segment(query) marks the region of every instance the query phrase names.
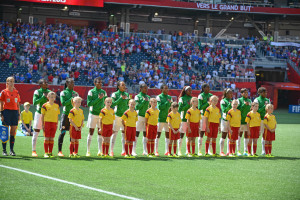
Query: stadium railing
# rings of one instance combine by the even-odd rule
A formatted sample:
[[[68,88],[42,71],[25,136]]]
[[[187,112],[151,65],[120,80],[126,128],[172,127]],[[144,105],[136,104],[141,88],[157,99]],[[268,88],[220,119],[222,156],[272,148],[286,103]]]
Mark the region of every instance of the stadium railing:
[[[291,65],[291,68],[292,66],[294,70],[300,75],[300,68],[296,66],[296,65],[292,60],[288,59],[287,58],[287,62]]]

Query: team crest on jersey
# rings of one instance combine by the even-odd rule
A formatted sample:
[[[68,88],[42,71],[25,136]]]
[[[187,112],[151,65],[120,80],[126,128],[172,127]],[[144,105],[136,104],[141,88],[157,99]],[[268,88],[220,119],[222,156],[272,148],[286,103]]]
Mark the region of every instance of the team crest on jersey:
[[[15,98],[15,103],[19,102],[18,101],[18,98]]]
[[[7,98],[7,103],[10,103],[10,98]]]
[[[4,143],[6,143],[8,141],[9,137],[8,131],[8,127],[4,126],[0,126],[1,135],[0,136],[0,140]]]

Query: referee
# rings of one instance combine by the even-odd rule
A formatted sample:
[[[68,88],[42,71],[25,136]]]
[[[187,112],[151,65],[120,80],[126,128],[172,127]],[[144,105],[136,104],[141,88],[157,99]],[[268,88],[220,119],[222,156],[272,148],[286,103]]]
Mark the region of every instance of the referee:
[[[0,104],[1,117],[2,123],[3,125],[9,127],[10,125],[10,155],[12,156],[16,156],[15,152],[14,151],[14,145],[15,141],[16,131],[18,124],[19,119],[20,121],[20,98],[19,93],[14,87],[14,81],[15,83],[14,77],[8,77],[6,80],[6,89],[5,89],[1,91]],[[7,156],[8,155],[6,149],[6,143],[2,142],[3,152],[3,156]]]

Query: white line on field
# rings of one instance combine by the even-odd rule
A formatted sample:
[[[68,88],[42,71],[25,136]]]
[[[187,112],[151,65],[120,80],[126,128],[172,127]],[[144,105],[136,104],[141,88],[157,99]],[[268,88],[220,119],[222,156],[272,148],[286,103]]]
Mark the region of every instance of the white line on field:
[[[4,168],[21,172],[36,176],[48,179],[59,182],[64,183],[71,185],[77,186],[78,187],[87,189],[110,195],[115,196],[126,199],[135,200],[140,200],[137,198],[131,197],[119,194],[112,192],[107,191],[95,188],[80,184],[75,183],[52,177],[51,177],[44,175],[28,171],[20,169],[7,166],[3,165],[0,165],[0,167]]]

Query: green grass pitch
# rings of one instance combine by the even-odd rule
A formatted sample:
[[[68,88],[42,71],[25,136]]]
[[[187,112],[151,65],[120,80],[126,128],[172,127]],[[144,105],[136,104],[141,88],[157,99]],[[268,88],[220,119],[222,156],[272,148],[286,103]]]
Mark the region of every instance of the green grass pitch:
[[[164,137],[162,136],[159,146],[160,158],[151,158],[140,156],[135,159],[126,159],[120,156],[121,148],[121,134],[118,135],[115,150],[115,159],[102,159],[97,157],[97,138],[94,134],[91,149],[92,157],[88,158],[84,156],[86,152],[86,141],[88,129],[84,127],[79,148],[80,159],[59,158],[49,159],[43,159],[43,138],[42,133],[38,139],[37,148],[38,158],[31,158],[31,137],[17,137],[15,147],[16,157],[6,157],[0,156],[0,164],[80,184],[140,199],[300,199],[300,115],[294,114],[288,114],[286,110],[277,110],[275,113],[278,123],[276,134],[276,140],[273,144],[273,154],[277,157],[269,159],[264,157],[254,158],[243,157],[235,158],[189,158],[185,157],[177,158],[170,158],[163,156],[164,148]],[[59,182],[0,167],[0,199],[110,199],[121,199],[121,198]],[[69,139],[66,135],[63,147],[63,153],[68,156]],[[142,151],[142,137],[139,137],[137,152],[141,155]],[[55,137],[54,152],[57,153],[57,137]],[[258,153],[261,154],[261,144],[259,138]],[[184,144],[181,152],[186,152]],[[87,109],[85,108],[85,115],[87,121]],[[217,153],[219,151],[218,138],[217,143]]]

